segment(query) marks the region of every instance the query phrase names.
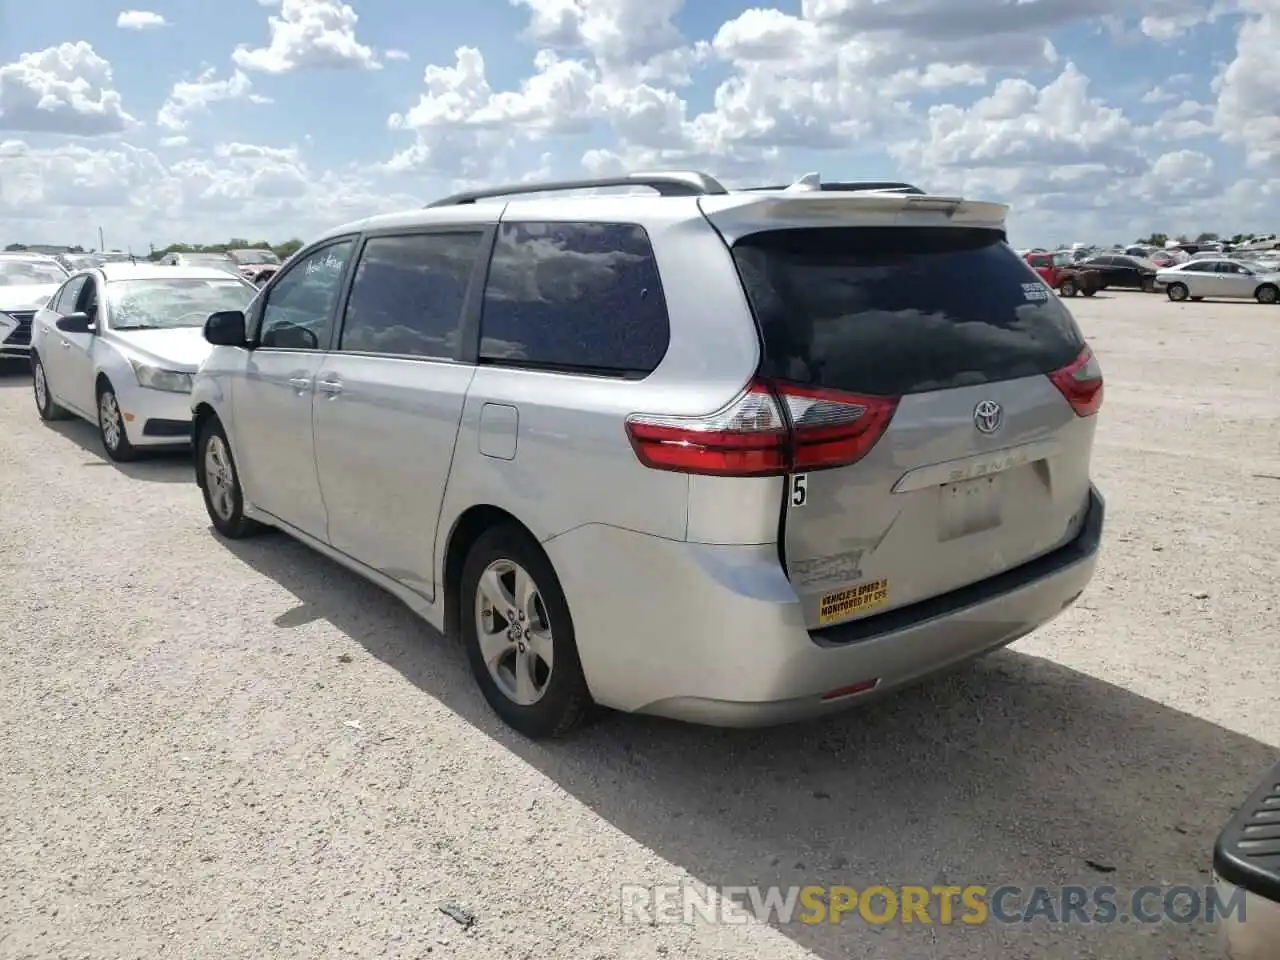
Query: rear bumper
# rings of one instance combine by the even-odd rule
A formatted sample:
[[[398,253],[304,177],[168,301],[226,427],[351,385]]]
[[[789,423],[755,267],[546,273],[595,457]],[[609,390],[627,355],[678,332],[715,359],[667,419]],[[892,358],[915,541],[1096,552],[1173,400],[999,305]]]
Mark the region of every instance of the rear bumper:
[[[1106,504],[1096,490],[1091,490],[1089,511],[1079,537],[1056,552],[999,577],[908,610],[894,611],[843,631],[811,634],[805,627],[800,604],[779,563],[775,545],[721,546],[679,543],[597,525],[579,528],[545,543],[568,597],[584,671],[595,699],[605,706],[721,726],[761,726],[800,720],[840,710],[1011,643],[1057,616],[1081,594],[1093,575],[1102,535]],[[873,680],[875,688],[828,701],[822,694]]]

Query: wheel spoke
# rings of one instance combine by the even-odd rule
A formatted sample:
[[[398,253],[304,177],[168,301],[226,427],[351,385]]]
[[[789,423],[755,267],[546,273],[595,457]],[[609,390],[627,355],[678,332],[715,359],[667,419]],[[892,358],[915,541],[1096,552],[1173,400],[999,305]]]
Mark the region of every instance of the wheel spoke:
[[[493,674],[495,673],[501,660],[515,647],[502,629],[497,632],[487,632],[481,630],[477,633],[483,660]]]
[[[513,669],[515,677],[515,698],[518,703],[525,704],[532,704],[538,700],[540,693],[534,680],[532,671],[535,665],[535,659],[527,652],[517,652],[514,659]]]
[[[507,590],[501,579],[498,569],[491,566],[480,578],[479,589],[484,598],[503,617],[507,617],[507,612],[515,606],[515,599]]]
[[[526,623],[531,624],[538,622],[535,600],[538,596],[537,588],[531,576],[522,567],[516,566],[514,580],[514,607],[518,613],[523,613]]]
[[[551,631],[533,627],[529,632],[526,639],[528,648],[531,653],[544,663],[549,673],[553,666],[554,654],[554,646]]]

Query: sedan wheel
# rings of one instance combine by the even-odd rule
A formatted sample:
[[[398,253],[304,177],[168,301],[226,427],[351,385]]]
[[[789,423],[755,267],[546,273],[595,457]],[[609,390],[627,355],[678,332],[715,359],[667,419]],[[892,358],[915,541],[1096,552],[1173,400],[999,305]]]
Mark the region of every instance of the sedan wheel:
[[[50,392],[45,371],[42,363],[39,358],[35,357],[32,364],[33,387],[34,396],[38,412],[42,419],[48,421],[64,419],[68,416],[67,411],[54,401]]]
[[[98,390],[98,415],[100,433],[104,449],[110,459],[117,462],[127,462],[136,458],[136,451],[130,442],[125,429],[123,416],[120,410],[117,397],[110,385],[104,383]]]
[[[1188,298],[1189,290],[1183,283],[1174,283],[1169,285],[1166,292],[1168,297],[1171,301],[1178,302],[1184,301]]]
[[[1264,304],[1274,304],[1280,301],[1280,291],[1275,286],[1265,285],[1258,289],[1256,296],[1258,302]]]

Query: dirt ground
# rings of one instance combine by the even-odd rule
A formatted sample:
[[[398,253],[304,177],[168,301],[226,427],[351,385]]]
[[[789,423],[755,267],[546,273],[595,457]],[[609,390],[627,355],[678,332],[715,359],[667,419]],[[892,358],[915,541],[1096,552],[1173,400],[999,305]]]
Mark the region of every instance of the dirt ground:
[[[502,728],[476,693],[461,654],[383,593],[279,535],[231,545],[213,538],[185,461],[164,458],[117,469],[104,461],[88,423],[40,424],[21,370],[0,378],[0,958],[286,957],[649,958],[1081,958],[1187,960],[1221,955],[1207,925],[1015,926],[632,926],[619,923],[618,886],[694,880],[709,884],[896,883],[1203,885],[1217,828],[1280,753],[1280,562],[1280,308],[1221,303],[1173,305],[1161,297],[1109,292],[1070,304],[1095,345],[1109,380],[1093,465],[1110,510],[1100,572],[1078,605],[1042,631],[960,673],[838,720],[768,731],[717,731],[634,717],[609,717],[568,742],[534,746]],[[438,909],[456,903],[479,918],[468,929]]]

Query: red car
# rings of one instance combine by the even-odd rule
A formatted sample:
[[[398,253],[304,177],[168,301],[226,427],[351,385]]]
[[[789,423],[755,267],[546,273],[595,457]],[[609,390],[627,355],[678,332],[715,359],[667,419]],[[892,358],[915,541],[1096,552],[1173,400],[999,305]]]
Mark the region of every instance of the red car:
[[[1079,294],[1089,298],[1106,285],[1099,272],[1077,266],[1068,254],[1040,253],[1029,253],[1025,255],[1026,261],[1044,281],[1048,285],[1065,297],[1073,297]]]

